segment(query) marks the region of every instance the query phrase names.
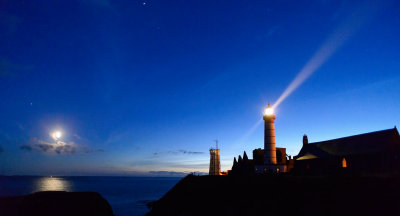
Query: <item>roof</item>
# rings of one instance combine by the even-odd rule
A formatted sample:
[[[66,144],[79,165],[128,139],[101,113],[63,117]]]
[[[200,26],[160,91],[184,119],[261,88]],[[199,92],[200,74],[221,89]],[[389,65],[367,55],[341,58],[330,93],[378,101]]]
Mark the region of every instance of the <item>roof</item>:
[[[400,149],[400,137],[396,127],[395,128],[362,134],[346,137],[324,141],[312,143],[307,144],[303,146],[296,158],[296,160],[300,160],[331,157],[340,156],[375,153],[389,151],[396,149]]]

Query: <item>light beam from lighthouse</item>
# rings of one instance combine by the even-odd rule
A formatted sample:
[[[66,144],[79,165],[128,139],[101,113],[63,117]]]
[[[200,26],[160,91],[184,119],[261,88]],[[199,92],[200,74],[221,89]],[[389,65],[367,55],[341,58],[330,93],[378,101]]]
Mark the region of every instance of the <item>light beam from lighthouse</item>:
[[[265,123],[264,132],[264,165],[276,165],[277,163],[276,153],[275,138],[275,128],[274,121],[276,117],[273,113],[273,108],[272,108],[269,103],[264,112],[263,119]]]

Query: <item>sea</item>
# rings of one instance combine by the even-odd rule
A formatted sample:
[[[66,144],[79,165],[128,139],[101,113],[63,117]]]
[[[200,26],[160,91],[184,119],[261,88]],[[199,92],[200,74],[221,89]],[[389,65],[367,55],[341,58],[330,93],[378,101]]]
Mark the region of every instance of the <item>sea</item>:
[[[40,191],[57,191],[80,192],[90,191],[99,193],[109,202],[112,207],[113,211],[116,216],[144,216],[149,210],[146,205],[149,201],[154,201],[160,198],[183,178],[173,177],[96,177],[61,177],[57,176],[47,177],[17,176],[0,176],[0,197],[24,195]]]

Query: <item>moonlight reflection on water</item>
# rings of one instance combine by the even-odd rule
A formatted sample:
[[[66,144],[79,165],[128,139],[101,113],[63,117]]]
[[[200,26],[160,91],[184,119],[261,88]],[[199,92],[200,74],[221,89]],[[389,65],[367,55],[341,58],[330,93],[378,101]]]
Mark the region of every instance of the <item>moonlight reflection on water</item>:
[[[0,176],[0,198],[5,197],[26,195],[41,191],[47,191],[52,190],[57,191],[80,192],[90,191],[99,193],[109,202],[113,209],[115,215],[122,216],[128,216],[145,215],[148,211],[147,205],[142,204],[147,201],[151,201],[159,199],[179,182],[182,178],[177,178],[137,177],[126,177],[82,176],[59,176],[55,177],[29,176]],[[0,216],[3,216],[3,212],[0,210]]]
[[[42,177],[44,178],[40,178],[36,183],[36,187],[35,190],[38,191],[70,191],[70,183],[66,180],[60,177]]]

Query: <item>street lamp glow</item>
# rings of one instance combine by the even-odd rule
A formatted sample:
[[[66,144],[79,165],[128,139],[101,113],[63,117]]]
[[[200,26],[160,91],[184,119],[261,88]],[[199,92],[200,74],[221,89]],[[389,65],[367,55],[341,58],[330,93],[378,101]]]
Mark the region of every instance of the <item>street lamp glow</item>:
[[[274,111],[273,107],[269,106],[271,105],[269,103],[268,105],[264,111],[264,115],[273,115]]]

